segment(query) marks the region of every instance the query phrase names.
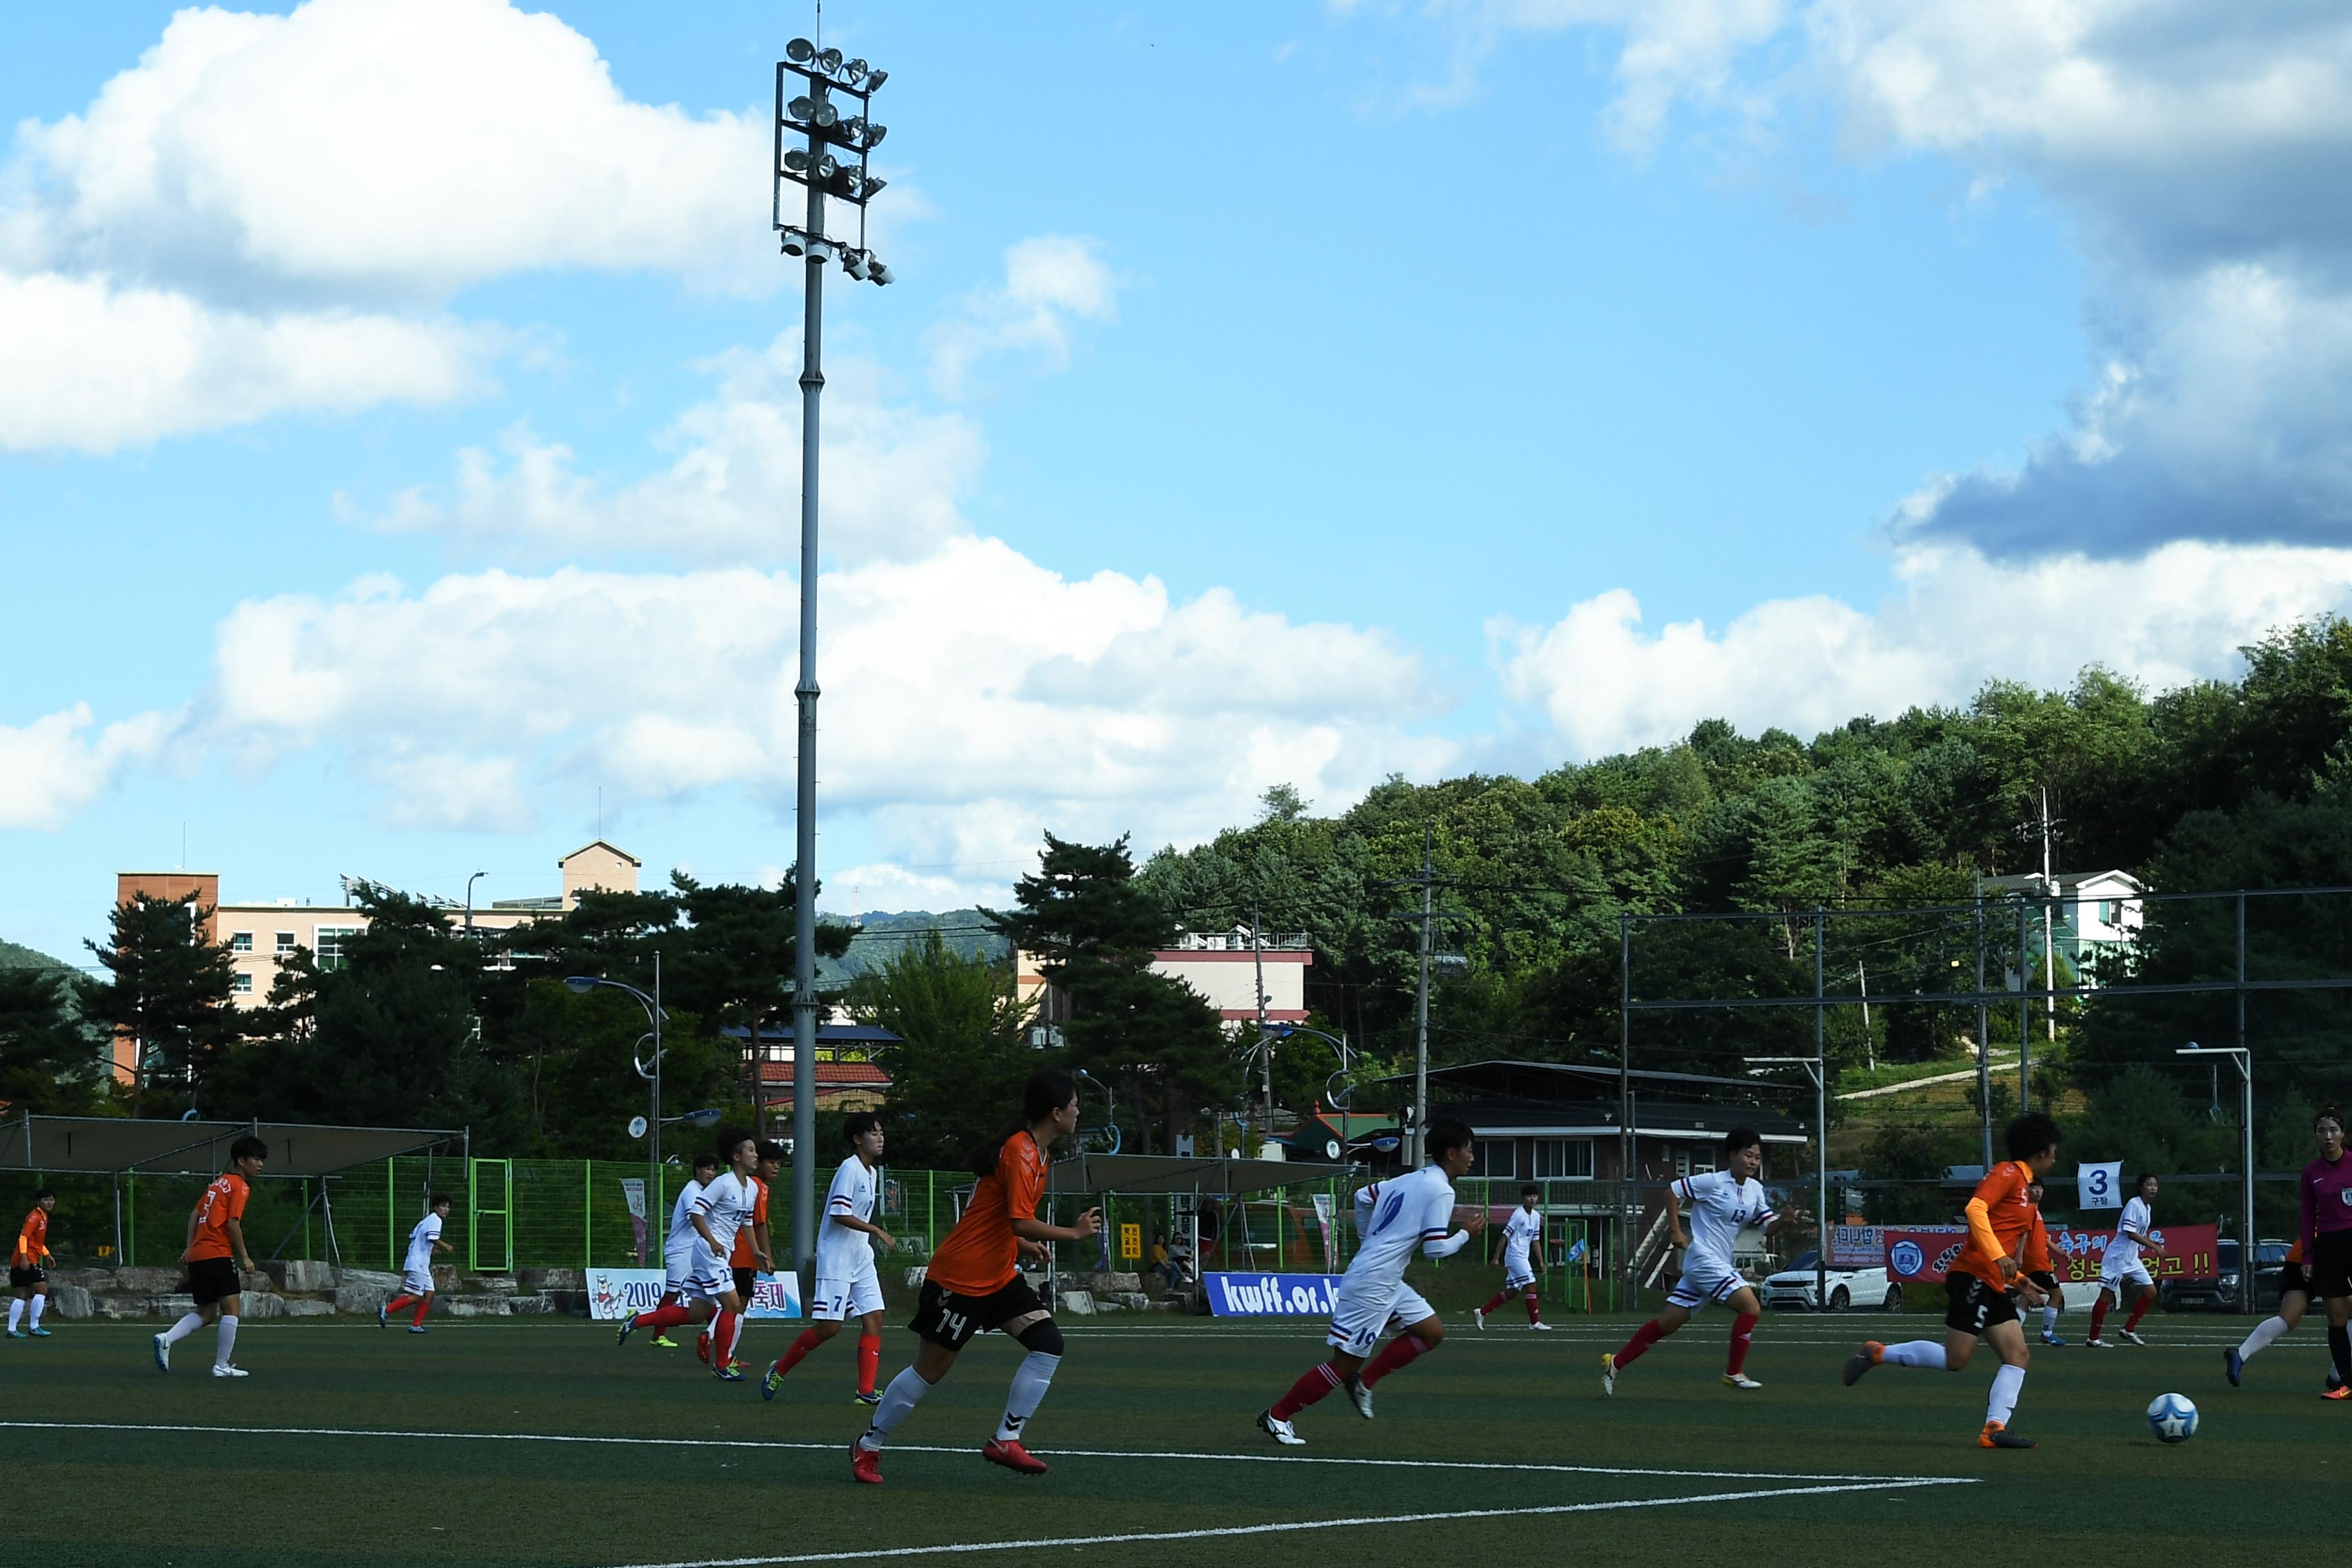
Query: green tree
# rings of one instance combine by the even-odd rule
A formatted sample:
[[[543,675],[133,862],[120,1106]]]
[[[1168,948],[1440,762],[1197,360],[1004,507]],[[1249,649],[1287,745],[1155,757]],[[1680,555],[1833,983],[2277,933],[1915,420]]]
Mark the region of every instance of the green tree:
[[[1028,1072],[1059,1060],[1062,1053],[1033,1050],[1024,1039],[1028,1011],[1013,1001],[1009,963],[953,952],[935,931],[852,982],[845,1003],[857,1021],[892,1031],[900,1041],[880,1052],[878,1064],[892,1080],[884,1115],[892,1163],[956,1169],[969,1151],[999,1130],[1016,1104]]]
[[[109,943],[85,942],[109,974],[89,993],[89,1016],[112,1024],[129,1037],[134,1051],[129,1105],[133,1115],[174,1113],[191,1102],[215,1062],[245,1031],[230,1002],[234,965],[226,945],[206,942],[201,933],[212,912],[192,896],[165,900],[142,893],[114,907]]]
[[[104,1040],[87,1019],[76,995],[87,984],[69,971],[8,967],[0,969],[0,1099],[13,1110],[46,1114],[89,1114],[103,1106]]]

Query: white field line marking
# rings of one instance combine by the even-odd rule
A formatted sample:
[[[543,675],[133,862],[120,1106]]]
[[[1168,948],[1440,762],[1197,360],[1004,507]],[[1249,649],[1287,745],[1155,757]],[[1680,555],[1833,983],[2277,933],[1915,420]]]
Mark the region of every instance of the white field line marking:
[[[1398,1468],[1594,1475],[1658,1479],[1770,1480],[1864,1483],[1871,1485],[1959,1484],[1959,1478],[1876,1477],[1837,1473],[1682,1469],[1556,1464],[1172,1451],[1038,1449],[1037,1453],[1054,1458],[1231,1462]],[[330,1436],[539,1443],[587,1446],[696,1447],[846,1453],[846,1442],[652,1436],[128,1423],[12,1421],[0,1421],[0,1429],[90,1431],[244,1436]],[[885,1452],[955,1455],[975,1454],[976,1446],[890,1445]]]
[[[1757,1489],[1674,1498],[1599,1501],[1502,1509],[1454,1510],[1350,1517],[1190,1530],[844,1551],[793,1555],[691,1560],[656,1564],[635,1564],[629,1568],[781,1568],[788,1564],[860,1561],[1161,1542],[1205,1540],[1382,1525],[1572,1514],[1937,1486],[1977,1484],[1974,1478],[1909,1478],[1864,1483]]]

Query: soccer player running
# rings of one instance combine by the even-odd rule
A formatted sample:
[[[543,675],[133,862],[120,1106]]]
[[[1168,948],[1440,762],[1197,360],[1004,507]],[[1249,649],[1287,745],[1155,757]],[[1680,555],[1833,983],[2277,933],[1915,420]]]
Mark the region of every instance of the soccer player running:
[[[781,1144],[765,1139],[758,1140],[758,1160],[751,1182],[755,1195],[751,1223],[738,1230],[729,1259],[737,1294],[748,1307],[755,1300],[758,1274],[773,1271],[772,1250],[768,1215],[769,1188],[780,1172],[784,1152]],[[708,1331],[698,1337],[698,1356],[707,1362],[709,1358]],[[730,1360],[730,1365],[740,1372],[743,1367],[740,1360]]]
[[[1966,1206],[1969,1238],[1948,1277],[1947,1337],[1941,1344],[1925,1339],[1890,1345],[1870,1341],[1845,1364],[1843,1380],[1850,1387],[1875,1365],[1889,1364],[1959,1371],[1967,1366],[1980,1340],[1990,1342],[2001,1364],[1994,1374],[1986,1418],[1977,1442],[1985,1448],[2032,1448],[2034,1443],[2008,1430],[2031,1358],[2011,1290],[2022,1295],[2029,1306],[2040,1306],[2047,1292],[2038,1279],[2051,1277],[2046,1234],[2026,1194],[2033,1178],[2045,1176],[2055,1162],[2060,1133],[2053,1121],[2040,1112],[2012,1120],[2006,1130],[2005,1145],[2011,1157],[1989,1172]]]
[[[54,1261],[46,1241],[49,1218],[57,1202],[54,1189],[44,1187],[37,1193],[34,1205],[25,1217],[11,1255],[9,1282],[12,1294],[6,1331],[8,1337],[52,1337],[39,1323],[48,1293],[47,1265]],[[20,1331],[19,1324],[29,1310],[29,1331]]]
[[[2158,1291],[2141,1258],[2141,1247],[2153,1246],[2152,1205],[2160,1185],[2157,1175],[2143,1173],[2134,1182],[2134,1196],[2127,1201],[2104,1254],[2098,1296],[2094,1305],[2086,1348],[2111,1348],[2101,1336],[2105,1317],[2112,1305],[2122,1300],[2127,1288],[2134,1291],[2131,1313],[2120,1333],[2122,1339],[2138,1346],[2147,1343],[2136,1331]]]
[[[693,1205],[722,1164],[717,1154],[707,1151],[694,1156],[690,1177],[676,1202],[664,1242],[665,1288],[657,1307],[665,1308],[683,1302],[686,1284],[694,1272],[694,1261],[698,1240],[690,1219]],[[677,1348],[677,1342],[670,1340],[666,1331],[657,1331],[650,1342],[660,1348]],[[709,1361],[706,1334],[698,1336],[698,1353],[701,1360]]]
[[[1749,1226],[1759,1226],[1768,1238],[1790,1226],[1808,1223],[1798,1210],[1775,1211],[1757,1178],[1762,1164],[1761,1137],[1754,1130],[1738,1126],[1725,1134],[1721,1143],[1723,1169],[1677,1179],[1667,1189],[1668,1215],[1675,1243],[1686,1248],[1682,1274],[1662,1313],[1641,1327],[1618,1352],[1603,1355],[1603,1394],[1613,1395],[1616,1377],[1659,1340],[1679,1331],[1706,1302],[1727,1302],[1735,1311],[1724,1384],[1738,1390],[1756,1390],[1763,1385],[1745,1374],[1744,1366],[1761,1307],[1753,1289],[1732,1263],[1738,1237]],[[1692,1218],[1685,1235],[1682,1216],[1686,1204]]]
[[[737,1231],[749,1222],[755,1204],[751,1185],[759,1157],[757,1140],[748,1131],[730,1128],[721,1132],[718,1145],[729,1166],[695,1195],[687,1216],[698,1244],[680,1291],[682,1300],[624,1320],[616,1336],[616,1344],[624,1344],[637,1327],[662,1329],[687,1323],[710,1324],[709,1361],[715,1376],[724,1381],[741,1382],[743,1374],[730,1364],[741,1324],[743,1302],[726,1263]]]
[[[390,1314],[415,1306],[408,1331],[414,1335],[427,1332],[424,1325],[434,1295],[433,1259],[436,1253],[454,1251],[454,1247],[441,1239],[443,1228],[454,1203],[446,1194],[434,1194],[429,1201],[427,1213],[413,1226],[404,1259],[403,1293],[378,1307],[379,1328],[388,1327]]]
[[[2063,1289],[2053,1272],[2045,1285],[2047,1296],[2040,1310],[2042,1316],[2041,1338],[2042,1342],[2056,1348],[2066,1348],[2068,1342],[2057,1334],[2056,1331],[2063,1302]],[[2045,1184],[2038,1176],[2029,1184],[2028,1196],[2039,1224],[2044,1201]]]
[[[851,1151],[839,1166],[828,1192],[818,1237],[811,1325],[771,1367],[762,1381],[762,1398],[772,1399],[785,1375],[813,1350],[835,1336],[847,1318],[859,1318],[857,1404],[874,1406],[882,1397],[877,1391],[884,1306],[873,1247],[877,1242],[886,1252],[896,1247],[895,1238],[871,1221],[876,1204],[876,1171],[886,1143],[879,1116],[863,1110],[845,1117],[843,1129]]]
[[[1483,1307],[1473,1310],[1474,1321],[1482,1332],[1487,1317],[1498,1310],[1515,1290],[1522,1291],[1531,1331],[1549,1332],[1551,1326],[1539,1320],[1538,1278],[1543,1264],[1541,1249],[1542,1227],[1538,1187],[1530,1184],[1522,1188],[1520,1205],[1514,1210],[1503,1226],[1500,1251],[1505,1275],[1504,1286]]]
[[[2277,1313],[2260,1323],[2239,1346],[2224,1352],[2225,1372],[2231,1387],[2240,1386],[2244,1363],[2299,1325],[2309,1305],[2310,1289],[2304,1265],[2304,1245],[2299,1239],[2291,1246],[2283,1262],[2280,1302]],[[2336,1391],[2343,1387],[2331,1370],[2326,1397],[2347,1397]],[[2244,1262],[2242,1249],[2242,1268],[2252,1268]]]
[[[218,1330],[212,1376],[241,1378],[249,1374],[231,1363],[242,1306],[240,1269],[248,1273],[255,1270],[240,1223],[254,1181],[257,1180],[267,1159],[267,1144],[259,1138],[247,1134],[230,1144],[230,1168],[209,1184],[190,1215],[187,1244],[183,1258],[188,1268],[188,1286],[195,1309],[152,1339],[152,1354],[158,1371],[170,1371],[170,1347],[207,1322],[217,1321]]]
[[[921,1340],[914,1361],[886,1388],[867,1430],[852,1446],[852,1475],[858,1482],[881,1485],[880,1453],[887,1437],[954,1364],[962,1348],[978,1333],[992,1329],[1021,1343],[1028,1352],[1015,1370],[1005,1408],[994,1436],[981,1450],[984,1459],[1024,1474],[1040,1474],[1049,1468],[1028,1453],[1020,1438],[1047,1392],[1064,1350],[1063,1335],[1018,1268],[1020,1258],[1050,1243],[1094,1239],[1101,1219],[1099,1209],[1087,1209],[1071,1226],[1057,1226],[1035,1217],[1053,1142],[1074,1134],[1080,1117],[1076,1079],[1065,1072],[1046,1068],[1032,1074],[1024,1087],[1022,1120],[971,1156],[970,1167],[980,1179],[962,1216],[933,1253],[910,1328]]]
[[[1437,1312],[1403,1279],[1415,1252],[1437,1259],[1453,1255],[1486,1226],[1484,1210],[1472,1215],[1467,1225],[1448,1234],[1454,1208],[1453,1182],[1466,1176],[1475,1161],[1472,1131],[1460,1121],[1443,1121],[1428,1129],[1425,1166],[1416,1172],[1360,1189],[1354,1197],[1360,1247],[1336,1292],[1328,1339],[1331,1355],[1299,1378],[1257,1421],[1259,1428],[1283,1446],[1303,1445],[1292,1423],[1300,1411],[1344,1386],[1361,1416],[1373,1417],[1372,1389],[1387,1375],[1443,1343],[1444,1330]],[[1375,1358],[1372,1351],[1385,1333],[1402,1330]]]
[[[2305,1274],[2313,1294],[2326,1302],[2328,1342],[2335,1377],[2322,1397],[2341,1401],[2352,1395],[2352,1160],[2346,1157],[2344,1120],[2340,1110],[2332,1102],[2323,1107],[2313,1121],[2321,1152],[2305,1167],[2300,1183],[2299,1229]]]

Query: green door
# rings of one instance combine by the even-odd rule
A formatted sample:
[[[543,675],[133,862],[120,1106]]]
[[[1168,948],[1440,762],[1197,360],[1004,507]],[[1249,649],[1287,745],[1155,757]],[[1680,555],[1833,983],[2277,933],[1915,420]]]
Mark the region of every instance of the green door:
[[[475,1159],[469,1162],[468,1272],[509,1272],[513,1268],[512,1176],[510,1161],[500,1159]]]

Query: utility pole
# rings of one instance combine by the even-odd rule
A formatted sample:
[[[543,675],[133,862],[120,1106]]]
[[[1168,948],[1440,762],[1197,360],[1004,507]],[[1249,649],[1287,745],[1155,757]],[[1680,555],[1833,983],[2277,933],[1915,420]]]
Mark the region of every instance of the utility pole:
[[[1464,962],[1458,954],[1438,952],[1435,937],[1439,925],[1445,921],[1467,918],[1455,912],[1437,910],[1433,899],[1436,887],[1452,885],[1434,876],[1433,828],[1425,826],[1423,864],[1417,877],[1392,879],[1381,885],[1420,889],[1420,909],[1391,918],[1417,923],[1416,1061],[1410,1135],[1403,1148],[1403,1162],[1408,1169],[1418,1169],[1425,1157],[1425,1131],[1428,1110],[1429,1001],[1432,974],[1435,968],[1458,969]]]
[[[2045,997],[2045,1040],[2055,1042],[2055,990],[2053,913],[2056,895],[2053,862],[2053,839],[2063,838],[2063,819],[2051,816],[2048,784],[2044,784],[2039,789],[2039,816],[2018,824],[2013,832],[2022,839],[2039,836],[2041,854],[2041,891],[2042,896],[2043,952],[2047,990],[2053,994]]]
[[[1993,1163],[1992,1121],[1990,1102],[1990,1067],[1989,1011],[1985,997],[1986,972],[1986,940],[1982,892],[1982,877],[1980,871],[1975,879],[1974,900],[1974,939],[1976,1008],[1976,1045],[1978,1058],[1978,1091],[1982,1140],[1982,1168],[1989,1174]]]
[[[1270,1142],[1274,1129],[1275,1106],[1271,1073],[1273,1045],[1267,1027],[1267,997],[1264,978],[1260,906],[1260,900],[1254,894],[1251,921],[1252,949],[1255,973],[1257,1035],[1261,1054],[1265,1109],[1265,1140]]]

